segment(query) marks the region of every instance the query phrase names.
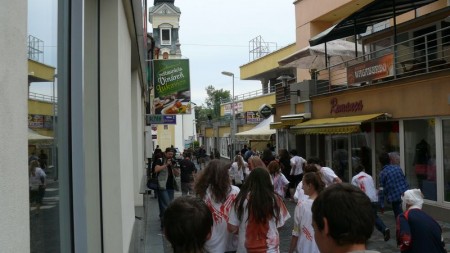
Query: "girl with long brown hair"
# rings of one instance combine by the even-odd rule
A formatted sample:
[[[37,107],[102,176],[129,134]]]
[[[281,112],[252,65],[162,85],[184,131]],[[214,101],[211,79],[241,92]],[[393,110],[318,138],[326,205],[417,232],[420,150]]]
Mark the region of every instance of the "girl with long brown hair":
[[[267,169],[256,167],[249,175],[245,182],[242,186],[240,191],[230,212],[228,224],[228,231],[239,234],[239,242],[237,252],[267,252],[272,253],[279,252],[279,237],[278,228],[282,227],[290,216],[288,211],[281,197],[275,193],[270,176]]]
[[[217,159],[210,161],[206,167],[198,175],[194,188],[195,192],[206,204],[213,215],[214,222],[210,239],[205,244],[205,252],[223,252],[236,251],[237,245],[237,237],[227,231],[227,222],[229,218],[228,216],[234,200],[239,192],[239,188],[230,184],[229,173],[230,164]]]

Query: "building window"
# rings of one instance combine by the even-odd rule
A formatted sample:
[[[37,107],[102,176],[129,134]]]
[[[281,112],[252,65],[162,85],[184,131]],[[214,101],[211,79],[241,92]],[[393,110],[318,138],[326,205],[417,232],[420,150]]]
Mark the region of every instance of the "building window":
[[[161,28],[161,45],[171,45],[171,29],[169,28]]]
[[[437,200],[436,168],[436,156],[435,133],[435,128],[434,119],[419,119],[417,120],[410,120],[404,121],[405,149],[405,173],[411,188],[420,188],[426,199],[433,200]]]

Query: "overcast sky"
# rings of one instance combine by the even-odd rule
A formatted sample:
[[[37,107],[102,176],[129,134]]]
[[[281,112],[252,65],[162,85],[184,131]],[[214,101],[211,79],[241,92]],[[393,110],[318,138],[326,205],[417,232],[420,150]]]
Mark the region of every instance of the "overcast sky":
[[[203,103],[206,97],[205,87],[212,85],[219,89],[225,89],[232,90],[232,78],[221,74],[222,71],[228,71],[235,74],[235,95],[262,89],[260,83],[256,81],[240,81],[239,67],[249,62],[249,41],[260,35],[265,42],[274,42],[280,48],[295,42],[295,13],[293,0],[260,0],[256,1],[244,0],[176,0],[175,5],[180,8],[181,13],[180,22],[180,38],[182,57],[190,59],[190,69],[192,96],[192,100],[199,105]],[[149,5],[153,5],[153,1],[149,1]]]
[[[262,89],[260,83],[256,81],[240,81],[239,67],[249,62],[249,41],[260,35],[265,42],[275,42],[278,49],[295,42],[295,13],[293,0],[259,0],[255,1],[247,0],[176,0],[175,5],[181,9],[180,26],[180,38],[182,57],[190,59],[190,69],[192,97],[192,101],[199,105],[204,103],[206,96],[205,88],[209,85],[213,85],[218,89],[225,89],[232,90],[232,78],[221,74],[222,70],[235,73],[235,95],[241,94]],[[37,37],[45,42],[45,52],[44,63],[56,67],[57,33],[57,0],[28,0],[28,6],[29,10],[28,25],[29,34]],[[48,95],[52,94],[52,83],[33,83],[30,88],[31,92],[43,93]],[[148,7],[153,6],[153,0],[148,0]],[[275,46],[270,49],[275,50]]]

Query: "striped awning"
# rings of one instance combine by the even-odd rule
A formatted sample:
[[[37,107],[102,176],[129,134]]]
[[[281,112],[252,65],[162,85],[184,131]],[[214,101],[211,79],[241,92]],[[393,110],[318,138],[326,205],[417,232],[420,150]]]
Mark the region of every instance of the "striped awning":
[[[387,113],[377,113],[375,114],[371,114],[341,117],[332,118],[314,119],[304,122],[293,127],[290,128],[294,133],[301,134],[346,134],[358,132],[360,131],[360,125],[364,122],[374,120],[381,118],[388,118],[392,116]]]

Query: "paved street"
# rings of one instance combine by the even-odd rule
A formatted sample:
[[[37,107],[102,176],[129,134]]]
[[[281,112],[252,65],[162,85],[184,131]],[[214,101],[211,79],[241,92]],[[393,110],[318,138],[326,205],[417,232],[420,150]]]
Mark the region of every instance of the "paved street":
[[[58,181],[55,181],[48,179],[46,190],[42,205],[39,212],[36,209],[36,207],[31,207],[30,214],[30,236],[31,238],[30,243],[31,253],[38,253],[40,252],[45,253],[55,253],[60,252],[59,243],[59,192]]]
[[[145,241],[146,252],[163,253],[171,253],[172,251],[168,242],[164,240],[160,228],[160,224],[158,214],[159,212],[157,199],[153,198],[153,195],[149,196],[146,196],[148,200],[147,213],[147,237]],[[384,242],[382,234],[375,229],[368,243],[368,249],[376,250],[385,253],[399,252],[396,246],[395,235],[395,221],[392,211],[388,210],[384,214],[380,214],[380,217],[391,230],[391,238],[388,242]],[[280,251],[283,253],[288,251],[291,238],[291,233],[293,225],[293,218],[291,217],[280,231]],[[443,228],[443,235],[446,241],[447,251],[450,251],[450,223],[445,223],[439,221],[439,222]],[[292,217],[294,213],[295,203],[288,201],[284,201]],[[181,195],[179,192],[174,195],[177,197]]]

